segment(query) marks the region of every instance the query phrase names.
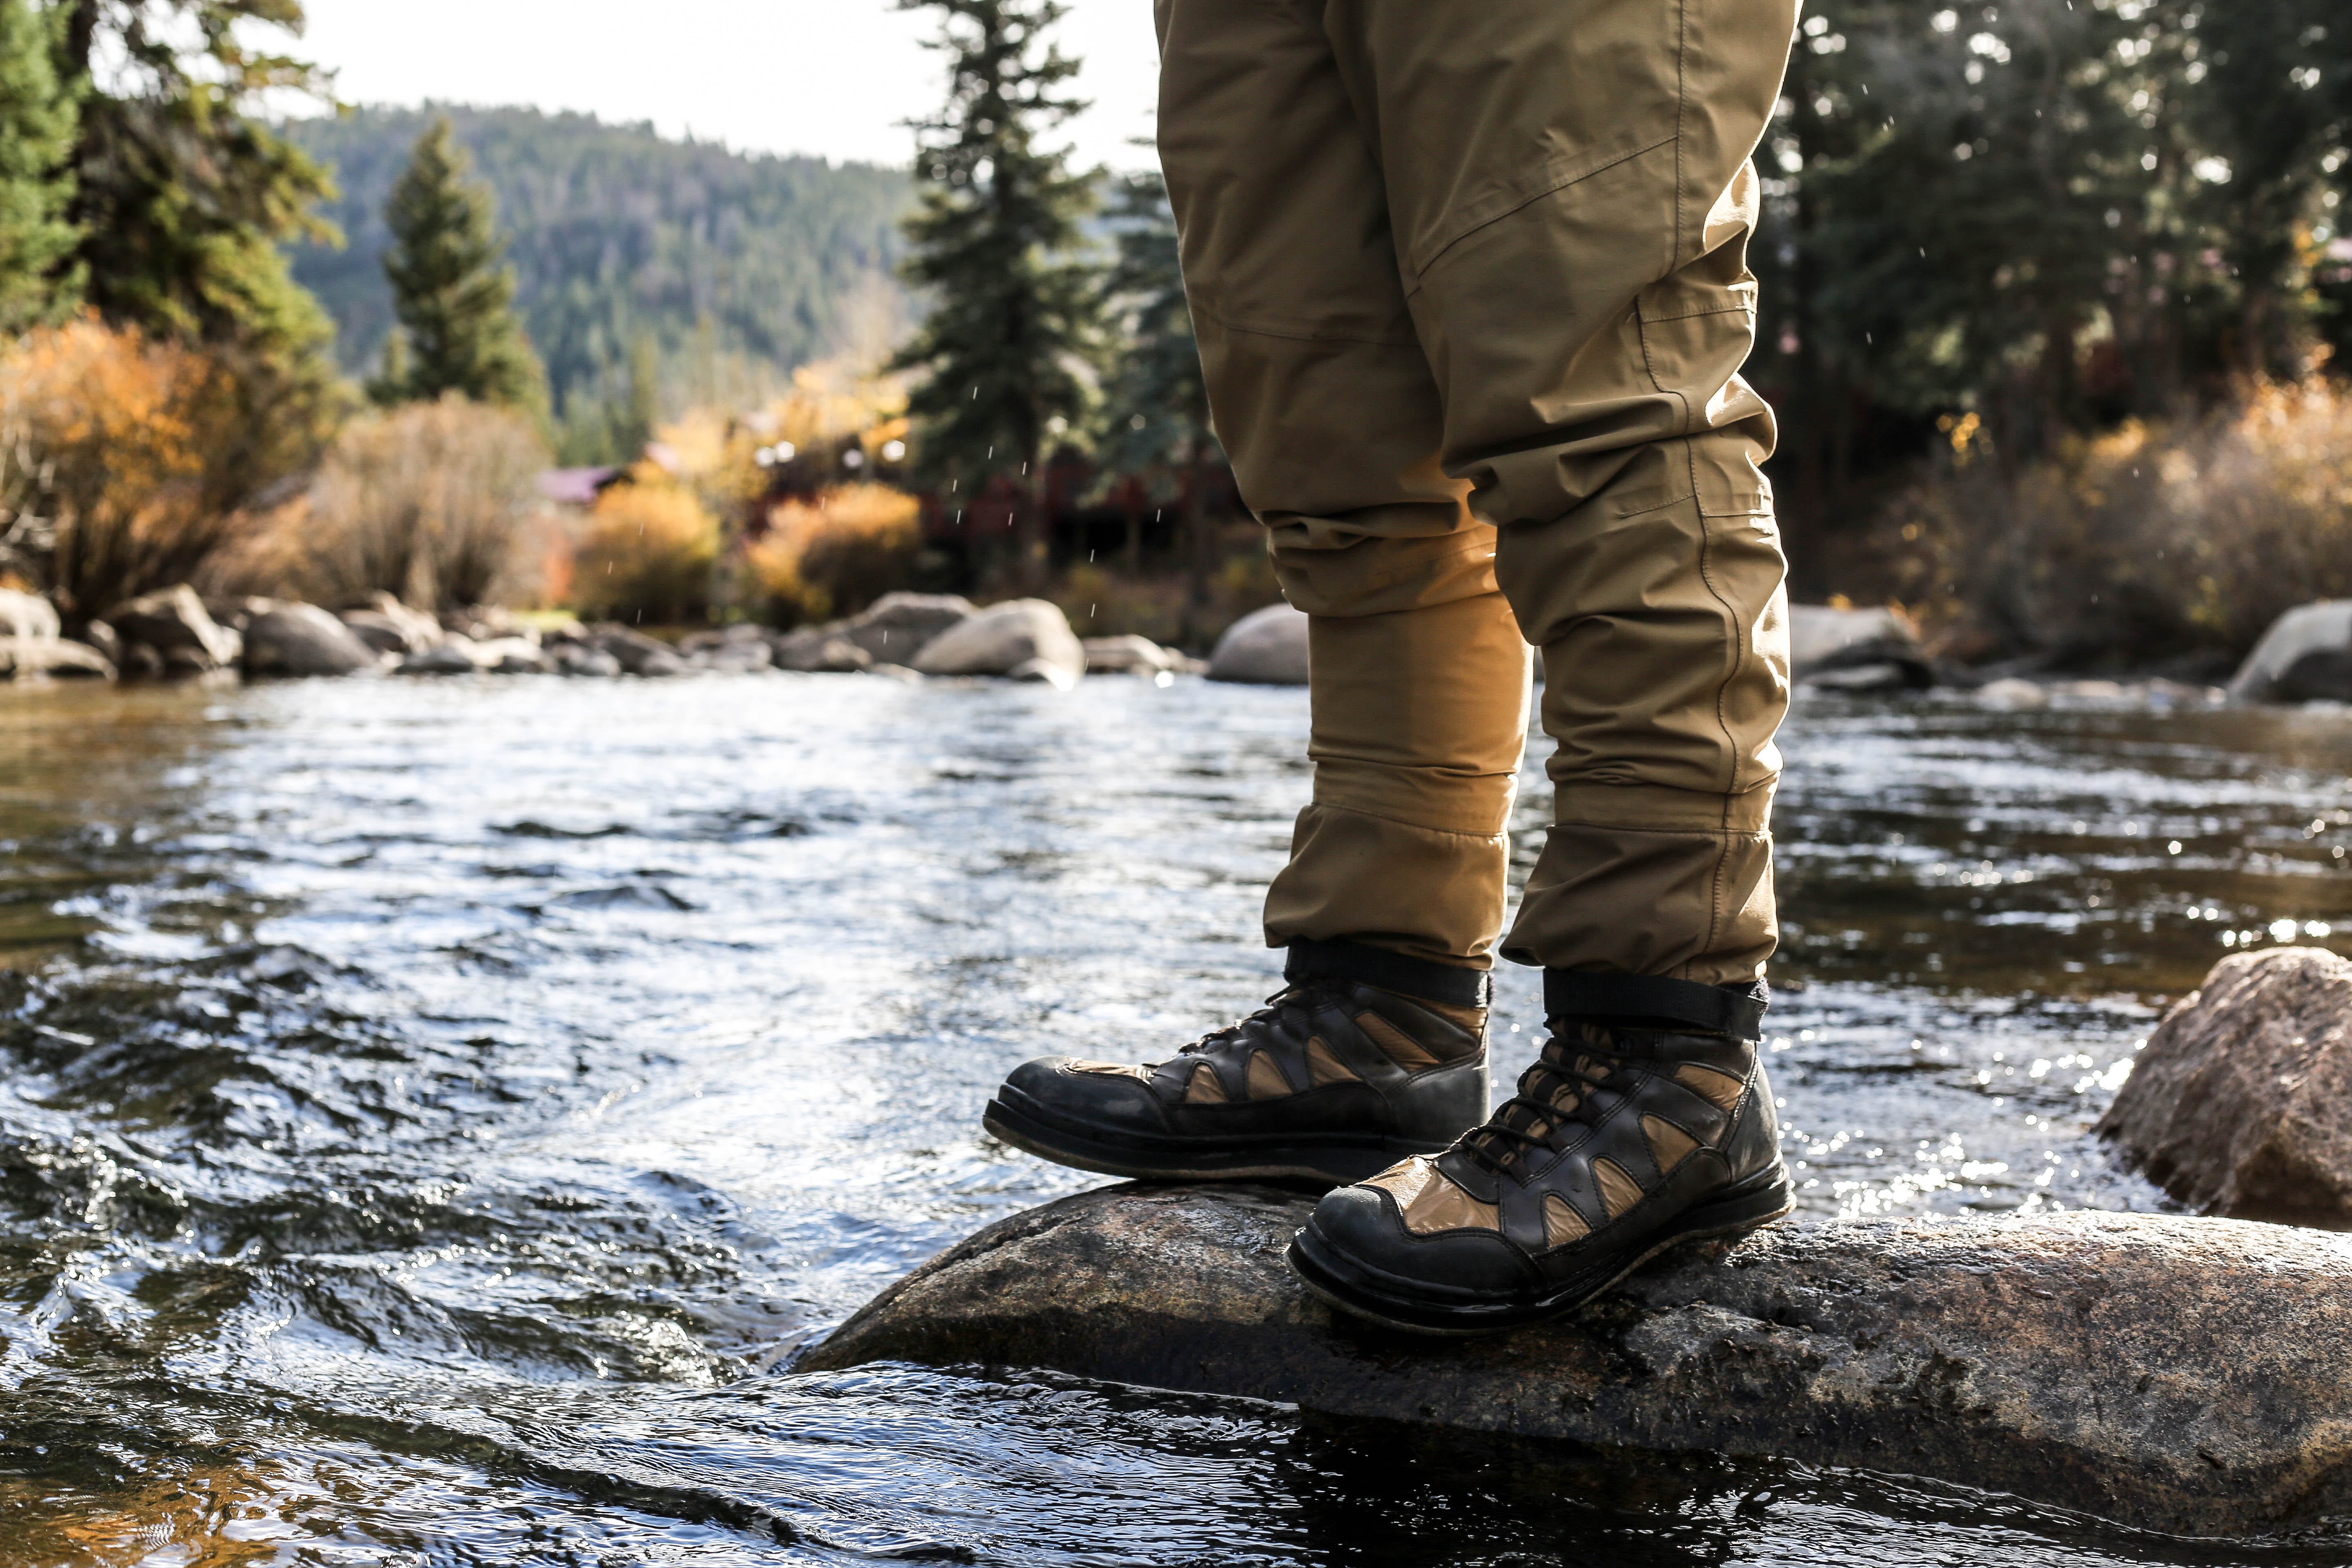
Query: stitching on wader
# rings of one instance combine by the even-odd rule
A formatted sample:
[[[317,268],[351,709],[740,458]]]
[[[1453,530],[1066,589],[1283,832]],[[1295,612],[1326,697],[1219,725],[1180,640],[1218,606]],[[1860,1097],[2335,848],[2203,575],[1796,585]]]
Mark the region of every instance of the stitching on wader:
[[[1714,581],[1709,564],[1712,533],[1705,509],[1695,500],[1699,489],[1695,447],[1686,433],[1684,445],[1700,532],[1698,569],[1703,582],[1721,606],[1733,636],[1732,659],[1716,695],[1717,724],[1724,737],[1730,771],[1720,821],[1728,830],[1730,796],[1738,791],[1740,765],[1738,744],[1730,731],[1725,707],[1727,694],[1747,654],[1746,629]],[[1684,128],[1688,104],[1687,71],[1689,0],[1678,0],[1677,85],[1675,204],[1675,254],[1679,269],[1686,183],[1684,171]],[[1723,884],[1731,846],[1726,837],[1711,881],[1706,943],[1712,952],[1722,927]],[[1687,397],[1682,399],[1686,432],[1692,416]],[[1649,358],[1646,331],[1643,335],[1645,364]]]
[[[1569,165],[1569,171],[1489,215],[1478,216],[1431,248],[1425,260],[1405,260],[1412,277],[1404,295],[1409,299],[1423,289],[1428,274],[1435,268],[1448,252],[1473,235],[1503,221],[1549,196],[1615,167],[1645,155],[1679,139],[1680,130],[1629,150],[1603,155],[1588,166]],[[1679,202],[1677,198],[1677,220],[1679,224]]]

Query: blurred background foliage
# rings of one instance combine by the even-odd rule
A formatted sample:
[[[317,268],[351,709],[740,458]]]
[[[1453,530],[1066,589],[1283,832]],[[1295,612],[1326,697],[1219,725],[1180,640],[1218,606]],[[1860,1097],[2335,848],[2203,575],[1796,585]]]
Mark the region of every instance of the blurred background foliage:
[[[0,0],[0,571],[56,595],[71,617],[167,581],[549,603],[636,621],[837,616],[892,587],[1045,593],[1085,632],[1134,631],[1197,647],[1274,590],[1207,418],[1165,196],[1155,176],[1071,167],[1055,138],[1085,77],[1052,43],[1057,0],[906,0],[936,18],[946,89],[907,170],[739,153],[572,114],[450,106],[278,117],[327,86],[299,56],[299,0]],[[1759,152],[1766,207],[1749,258],[1764,286],[1751,377],[1780,415],[1774,477],[1798,595],[1904,603],[1954,656],[2073,666],[2225,662],[2287,603],[2352,590],[2351,358],[2352,25],[2338,0],[1818,0],[1799,24],[1785,99]]]

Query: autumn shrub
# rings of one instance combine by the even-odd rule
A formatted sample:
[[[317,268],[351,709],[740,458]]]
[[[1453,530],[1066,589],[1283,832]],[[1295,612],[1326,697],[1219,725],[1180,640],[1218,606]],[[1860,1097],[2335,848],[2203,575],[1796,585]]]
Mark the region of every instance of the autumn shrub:
[[[1878,531],[1889,593],[1915,605],[1931,621],[1977,637],[1987,651],[2038,653],[2070,662],[2147,663],[2188,655],[2241,655],[2282,611],[2313,598],[2352,597],[2352,396],[2325,383],[2262,386],[2210,416],[2132,424],[2070,444],[2051,459],[2011,476],[1973,437],[1972,424],[1954,422],[1949,452],[1894,504]]]
[[[772,617],[784,624],[821,620],[856,611],[912,578],[919,542],[916,499],[883,484],[852,484],[821,491],[812,502],[786,501],[769,510],[766,529],[745,550],[744,563]]]
[[[675,623],[701,616],[711,603],[715,565],[721,549],[719,521],[690,489],[642,471],[635,480],[608,488],[590,515],[573,553],[572,605],[584,616]]]
[[[201,579],[223,555],[264,526],[275,487],[315,455],[315,410],[281,408],[272,374],[232,350],[201,350],[155,339],[85,316],[27,334],[0,349],[0,564],[51,592],[69,625],[88,620],[124,598],[173,584]]]
[[[391,593],[412,605],[435,609],[511,601],[529,595],[541,563],[544,516],[535,482],[548,461],[547,448],[530,417],[452,396],[360,416],[345,426],[327,453],[310,489],[291,574],[307,595],[332,604],[351,603],[374,592]]]

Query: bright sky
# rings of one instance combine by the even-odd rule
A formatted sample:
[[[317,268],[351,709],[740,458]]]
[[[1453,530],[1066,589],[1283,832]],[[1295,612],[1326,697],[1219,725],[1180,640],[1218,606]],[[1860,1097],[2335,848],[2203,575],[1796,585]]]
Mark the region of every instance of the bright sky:
[[[937,108],[945,82],[938,57],[919,44],[937,28],[931,13],[898,11],[886,0],[310,0],[302,54],[336,72],[338,96],[349,102],[413,104],[425,100],[591,111],[608,121],[651,121],[665,134],[719,141],[737,150],[819,153],[835,159],[903,163],[911,156],[911,134],[901,122]],[[1075,0],[1056,36],[1065,51],[1085,61],[1076,91],[1095,106],[1065,132],[1082,160],[1132,169],[1151,158],[1128,139],[1150,133],[1157,69],[1150,0]]]

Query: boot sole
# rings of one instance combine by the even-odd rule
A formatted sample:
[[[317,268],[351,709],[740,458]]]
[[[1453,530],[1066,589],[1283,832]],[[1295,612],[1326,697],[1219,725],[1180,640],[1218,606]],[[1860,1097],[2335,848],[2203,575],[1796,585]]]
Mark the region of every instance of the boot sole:
[[[1310,1293],[1339,1310],[1400,1331],[1421,1335],[1466,1338],[1494,1334],[1565,1315],[1602,1295],[1654,1260],[1686,1244],[1740,1237],[1786,1216],[1793,1210],[1793,1192],[1783,1169],[1777,1168],[1763,1177],[1683,1212],[1597,1283],[1580,1283],[1538,1300],[1452,1305],[1412,1296],[1392,1287],[1406,1284],[1345,1258],[1321,1241],[1309,1223],[1287,1247],[1286,1260]]]
[[[1337,1186],[1360,1182],[1412,1155],[1438,1153],[1451,1145],[1389,1138],[1272,1139],[1244,1142],[1152,1143],[1115,1132],[1097,1137],[1041,1120],[1001,1098],[992,1100],[982,1117],[984,1130],[1005,1143],[1054,1163],[1104,1174],[1139,1180],[1185,1182],[1224,1180],[1296,1180]]]

